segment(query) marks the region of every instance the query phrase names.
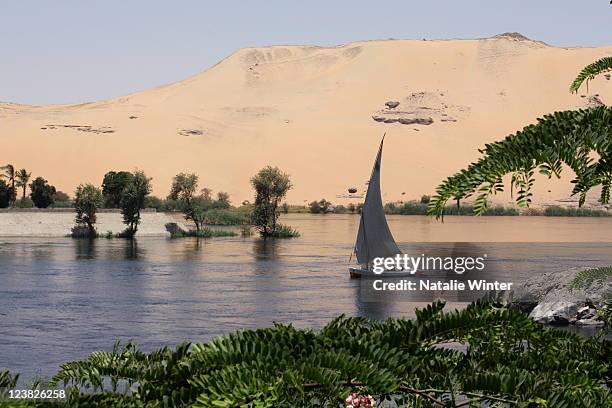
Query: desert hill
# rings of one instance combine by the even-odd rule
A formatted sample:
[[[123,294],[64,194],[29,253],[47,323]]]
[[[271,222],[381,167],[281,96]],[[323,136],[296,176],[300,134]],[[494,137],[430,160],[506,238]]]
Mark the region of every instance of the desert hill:
[[[506,136],[548,112],[612,101],[612,81],[605,77],[598,78],[578,95],[569,95],[568,86],[579,70],[593,60],[612,53],[612,48],[556,48],[514,33],[476,40],[394,40],[358,42],[336,47],[282,46],[241,49],[207,70],[183,81],[114,99],[73,105],[28,106],[0,102],[0,162],[26,168],[70,194],[81,181],[99,184],[105,171],[140,168],[153,177],[154,195],[166,196],[173,175],[184,170],[199,173],[202,186],[229,192],[234,203],[253,198],[248,179],[265,164],[277,165],[292,176],[294,187],[287,200],[296,204],[323,198],[339,204],[357,200],[337,197],[353,185],[363,191],[381,135],[387,132],[382,178],[385,200],[412,199],[431,193],[440,181],[478,157],[477,147]],[[538,184],[536,200],[547,201],[568,197],[569,183],[550,182]]]

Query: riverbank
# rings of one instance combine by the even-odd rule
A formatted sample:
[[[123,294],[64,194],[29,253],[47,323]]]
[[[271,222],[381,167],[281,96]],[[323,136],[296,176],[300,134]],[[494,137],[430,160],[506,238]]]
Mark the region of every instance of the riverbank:
[[[75,209],[67,208],[58,209],[20,209],[0,210],[0,237],[65,237],[71,233],[71,229],[75,224]],[[141,223],[138,230],[138,236],[165,236],[169,235],[165,228],[166,223],[177,222],[174,218],[164,213],[159,213],[154,210],[146,209],[141,213]],[[115,209],[106,209],[98,211],[96,227],[101,235],[111,231],[113,235],[122,232],[125,228],[120,211]],[[181,226],[186,229],[185,225]]]

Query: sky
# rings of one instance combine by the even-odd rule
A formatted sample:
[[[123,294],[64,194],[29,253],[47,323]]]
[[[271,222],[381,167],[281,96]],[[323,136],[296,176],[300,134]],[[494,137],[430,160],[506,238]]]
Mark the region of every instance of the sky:
[[[416,39],[481,38],[505,32],[519,32],[528,37],[558,46],[612,46],[612,7],[607,0],[509,0],[439,0],[435,1],[391,0],[380,1],[342,0],[319,0],[201,1],[113,0],[95,1],[69,0],[0,0],[0,101],[39,105],[54,103],[77,103],[119,96],[187,78],[211,66],[240,48],[284,44],[302,44],[332,46],[360,40],[387,39]]]

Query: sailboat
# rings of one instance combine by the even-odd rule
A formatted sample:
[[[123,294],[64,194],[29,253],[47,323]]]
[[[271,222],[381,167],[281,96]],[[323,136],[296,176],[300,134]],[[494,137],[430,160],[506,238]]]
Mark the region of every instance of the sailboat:
[[[349,273],[351,278],[359,278],[369,276],[375,276],[372,271],[372,262],[374,258],[379,258],[394,257],[401,252],[394,239],[389,229],[383,208],[380,185],[380,174],[383,145],[385,136],[383,135],[368,185],[367,193],[362,208],[359,227],[354,248],[354,253],[359,266],[355,267],[349,267]]]

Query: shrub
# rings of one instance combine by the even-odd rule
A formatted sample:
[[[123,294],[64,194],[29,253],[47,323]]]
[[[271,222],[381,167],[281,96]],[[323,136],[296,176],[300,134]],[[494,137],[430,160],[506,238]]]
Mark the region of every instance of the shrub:
[[[54,195],[53,196],[53,200],[56,202],[69,202],[71,201],[69,195],[62,191],[56,191]]]
[[[273,234],[268,236],[274,238],[291,238],[300,237],[300,233],[296,230],[289,226],[288,226],[281,224],[277,224],[277,226]]]
[[[147,196],[145,202],[145,208],[150,208],[154,209],[159,212],[165,211],[165,204],[164,200],[160,199],[159,197],[153,196]]]
[[[93,232],[87,225],[76,225],[71,228],[71,232],[70,237],[72,238],[79,239],[94,238],[98,237],[98,235],[94,228]]]
[[[612,212],[609,212],[604,210],[600,210],[584,208],[574,208],[555,206],[552,206],[545,208],[544,213],[545,216],[575,217],[603,217],[612,216]]]
[[[235,231],[221,230],[216,230],[205,227],[198,231],[191,231],[188,235],[202,238],[223,237],[231,237],[239,235]]]
[[[238,209],[212,209],[205,212],[204,217],[205,223],[209,225],[241,225],[249,223],[251,216],[250,208],[243,207]]]
[[[385,204],[385,212],[388,214],[415,215],[426,215],[427,211],[428,205],[417,201],[410,201],[399,205],[392,203]],[[483,215],[492,216],[514,216],[519,215],[519,211],[515,208],[498,205],[486,209]],[[459,206],[453,205],[449,205],[444,209],[445,215],[460,215],[469,216],[474,214],[473,206],[469,205],[463,205]]]
[[[195,237],[202,238],[225,237],[231,237],[239,235],[233,231],[212,229],[205,227],[199,230],[184,231],[180,230],[171,231],[171,238]]]
[[[314,214],[323,213],[327,213],[332,205],[333,204],[325,199],[321,199],[320,201],[314,201],[309,204],[309,209],[310,213],[316,213]]]
[[[180,211],[182,210],[182,206],[181,202],[177,200],[167,199],[162,201],[162,211],[170,211],[168,212],[176,211]]]
[[[30,196],[32,200],[37,208],[46,208],[50,205],[54,203],[54,195],[56,194],[56,190],[54,186],[48,184],[47,180],[41,177],[37,177],[30,185]]]
[[[541,216],[545,213],[542,210],[542,209],[530,207],[522,209],[520,214],[526,216]]]
[[[33,202],[30,198],[26,197],[24,198],[18,199],[15,203],[15,207],[18,208],[32,208],[34,207],[34,203]]]

